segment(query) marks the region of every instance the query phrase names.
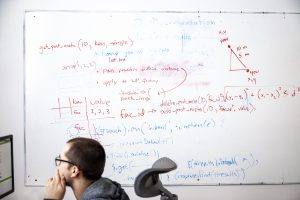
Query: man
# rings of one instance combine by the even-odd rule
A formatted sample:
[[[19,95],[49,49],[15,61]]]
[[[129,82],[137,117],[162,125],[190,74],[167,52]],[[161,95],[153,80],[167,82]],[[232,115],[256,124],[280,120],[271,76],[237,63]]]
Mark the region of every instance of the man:
[[[59,156],[54,160],[57,167],[56,173],[54,177],[49,179],[45,188],[45,199],[50,199],[63,200],[67,186],[71,187],[77,200],[129,200],[129,198],[119,184],[107,178],[101,177],[104,169],[106,157],[104,149],[98,141],[86,138],[75,138],[68,141]]]

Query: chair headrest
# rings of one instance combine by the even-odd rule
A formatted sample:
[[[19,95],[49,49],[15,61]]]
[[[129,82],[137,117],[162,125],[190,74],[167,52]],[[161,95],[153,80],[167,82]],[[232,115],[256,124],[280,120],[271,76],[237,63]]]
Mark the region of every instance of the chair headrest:
[[[164,158],[161,158],[154,162],[153,166],[152,164],[152,169],[157,169],[155,170],[162,172],[160,173],[165,173],[176,169],[177,167],[176,163],[170,159],[166,157],[162,157]]]
[[[160,180],[159,179],[159,174],[166,173],[176,169],[177,167],[176,163],[170,159],[166,157],[163,157],[154,162],[151,169],[147,169],[143,171],[139,174],[135,180],[134,186],[135,192],[138,196],[143,197],[152,197],[160,195],[164,188]]]

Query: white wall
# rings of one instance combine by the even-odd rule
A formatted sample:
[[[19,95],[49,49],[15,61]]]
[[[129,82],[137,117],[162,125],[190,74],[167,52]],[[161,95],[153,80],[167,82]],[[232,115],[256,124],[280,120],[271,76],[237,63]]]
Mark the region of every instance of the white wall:
[[[15,192],[4,199],[42,199],[43,191],[43,187],[25,187],[24,184],[25,161],[24,156],[24,128],[23,83],[24,79],[23,50],[23,24],[24,10],[44,9],[51,10],[175,10],[230,11],[257,11],[300,12],[300,0],[254,0],[250,1],[236,0],[227,1],[217,0],[187,0],[183,1],[177,0],[151,0],[153,1],[141,0],[128,1],[116,0],[103,1],[97,0],[66,0],[62,1],[56,0],[26,0],[25,2],[20,0],[0,0],[0,136],[8,134],[13,134],[14,138],[15,186]],[[180,199],[187,199],[191,200],[201,199],[205,200],[221,198],[227,200],[241,199],[248,200],[252,199],[261,200],[265,199],[280,200],[293,200],[300,199],[300,185],[254,185],[252,186],[201,186],[169,187],[170,190],[178,194]],[[132,186],[125,189],[132,199],[142,199],[135,196]],[[68,190],[65,199],[74,199],[72,192]]]

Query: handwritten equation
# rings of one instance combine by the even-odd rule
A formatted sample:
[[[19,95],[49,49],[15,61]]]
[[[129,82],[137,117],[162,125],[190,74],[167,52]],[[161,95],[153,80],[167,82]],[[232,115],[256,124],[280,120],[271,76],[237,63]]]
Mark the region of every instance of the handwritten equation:
[[[150,115],[155,115],[159,117],[167,115],[176,115],[180,113],[207,113],[211,112],[215,113],[232,112],[246,112],[251,113],[255,111],[256,109],[255,105],[260,102],[271,101],[278,101],[285,98],[295,98],[299,96],[300,92],[300,87],[293,86],[289,87],[277,86],[253,87],[232,86],[224,86],[224,92],[217,94],[210,94],[177,98],[162,98],[157,104],[153,104],[150,106],[138,106],[115,109],[117,106],[123,102],[128,102],[132,103],[139,102],[147,102],[152,100],[153,98],[150,93],[144,90],[140,91],[130,91],[126,92],[122,91],[118,93],[115,101],[101,97],[95,98],[79,97],[57,98],[57,103],[51,110],[57,114],[55,119],[56,121],[65,120],[89,120],[109,118],[129,119],[138,118],[146,119]]]

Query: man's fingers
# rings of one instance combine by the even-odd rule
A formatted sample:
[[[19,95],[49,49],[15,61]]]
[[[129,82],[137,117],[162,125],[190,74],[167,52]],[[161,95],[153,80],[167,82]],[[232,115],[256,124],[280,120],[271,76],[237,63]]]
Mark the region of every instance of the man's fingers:
[[[49,178],[45,188],[45,198],[48,199],[55,199],[59,200],[63,199],[66,191],[65,178],[62,176],[61,178],[60,176],[58,172],[58,170],[53,178]]]
[[[59,171],[57,168],[55,175],[55,180],[59,183],[60,182],[60,178]]]
[[[46,186],[48,186],[53,182],[53,178],[49,178],[47,181]]]

